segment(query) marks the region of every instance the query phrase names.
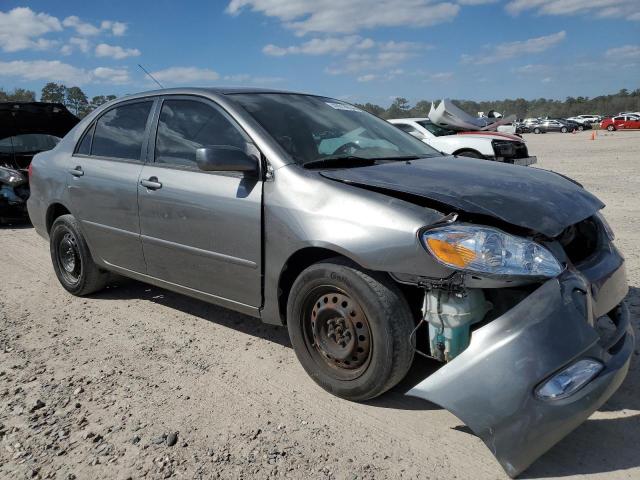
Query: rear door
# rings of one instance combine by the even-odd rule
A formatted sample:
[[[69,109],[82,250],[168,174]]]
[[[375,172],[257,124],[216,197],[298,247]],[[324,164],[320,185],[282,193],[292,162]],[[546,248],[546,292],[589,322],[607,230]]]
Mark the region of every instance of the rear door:
[[[154,99],[143,99],[118,104],[105,112],[88,128],[78,145],[72,158],[73,162],[68,172],[69,177],[68,186],[74,213],[78,218],[93,255],[109,264],[143,273],[146,269],[141,245],[138,215],[138,181],[146,152],[148,133],[151,126],[151,113]]]
[[[141,234],[149,274],[162,280],[237,303],[254,307],[261,306],[261,220],[262,182],[258,176],[232,172],[207,172],[199,170],[195,161],[196,149],[206,146],[228,145],[244,149],[259,161],[259,153],[248,137],[227,113],[211,101],[193,96],[169,97],[163,98],[155,125],[147,164],[143,169],[138,187]]]

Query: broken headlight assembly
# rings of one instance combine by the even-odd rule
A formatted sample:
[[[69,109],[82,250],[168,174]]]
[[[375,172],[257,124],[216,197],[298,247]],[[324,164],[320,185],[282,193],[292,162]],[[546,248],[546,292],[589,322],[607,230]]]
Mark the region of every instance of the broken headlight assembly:
[[[12,186],[16,186],[22,183],[27,182],[25,176],[19,171],[4,167],[0,167],[0,183],[4,183]]]
[[[552,278],[560,274],[563,268],[551,252],[541,245],[525,238],[515,236],[491,227],[468,225],[450,225],[452,226],[439,227],[421,232],[420,237],[425,248],[438,262],[453,269],[482,274],[502,276],[526,276]]]

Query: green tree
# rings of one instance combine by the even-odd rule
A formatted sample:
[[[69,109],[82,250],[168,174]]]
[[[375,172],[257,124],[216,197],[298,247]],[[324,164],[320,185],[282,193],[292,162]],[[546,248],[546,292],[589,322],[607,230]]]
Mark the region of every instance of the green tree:
[[[53,82],[49,82],[42,88],[40,100],[43,102],[58,103],[64,103],[65,101],[66,87],[62,84],[57,84]]]
[[[36,97],[35,92],[33,91],[21,88],[16,88],[10,92],[3,91],[5,90],[0,90],[0,101],[19,101],[30,102],[35,101]]]
[[[65,96],[65,105],[69,108],[78,116],[84,116],[89,110],[89,105],[87,97],[85,93],[78,87],[74,86],[66,89]]]
[[[410,111],[410,107],[409,103],[407,99],[403,97],[396,97],[391,105],[384,115],[385,118],[404,118],[408,116]]]

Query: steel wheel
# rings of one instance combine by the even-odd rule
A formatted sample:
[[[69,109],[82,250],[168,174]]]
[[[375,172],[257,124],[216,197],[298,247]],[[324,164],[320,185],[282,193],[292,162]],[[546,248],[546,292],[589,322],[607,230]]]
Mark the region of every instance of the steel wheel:
[[[56,251],[56,258],[59,268],[60,273],[64,276],[65,280],[71,284],[77,284],[82,273],[82,262],[77,240],[74,234],[70,231],[66,231],[59,242]]]
[[[367,318],[359,304],[345,293],[328,286],[319,289],[309,294],[305,318],[305,341],[310,352],[318,364],[328,370],[332,376],[341,379],[353,379],[362,374],[369,364],[372,352],[371,331]]]

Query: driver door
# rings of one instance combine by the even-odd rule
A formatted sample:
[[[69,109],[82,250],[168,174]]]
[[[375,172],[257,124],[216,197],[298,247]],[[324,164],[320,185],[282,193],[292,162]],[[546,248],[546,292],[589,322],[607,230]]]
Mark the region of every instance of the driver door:
[[[216,297],[222,304],[230,302],[236,306],[261,306],[261,220],[262,182],[256,174],[243,174],[239,172],[206,172],[198,169],[195,159],[196,148],[215,145],[228,145],[251,151],[257,151],[247,136],[226,112],[209,100],[191,96],[163,97],[152,136],[148,161],[142,170],[138,187],[141,237],[148,274],[164,281]]]

